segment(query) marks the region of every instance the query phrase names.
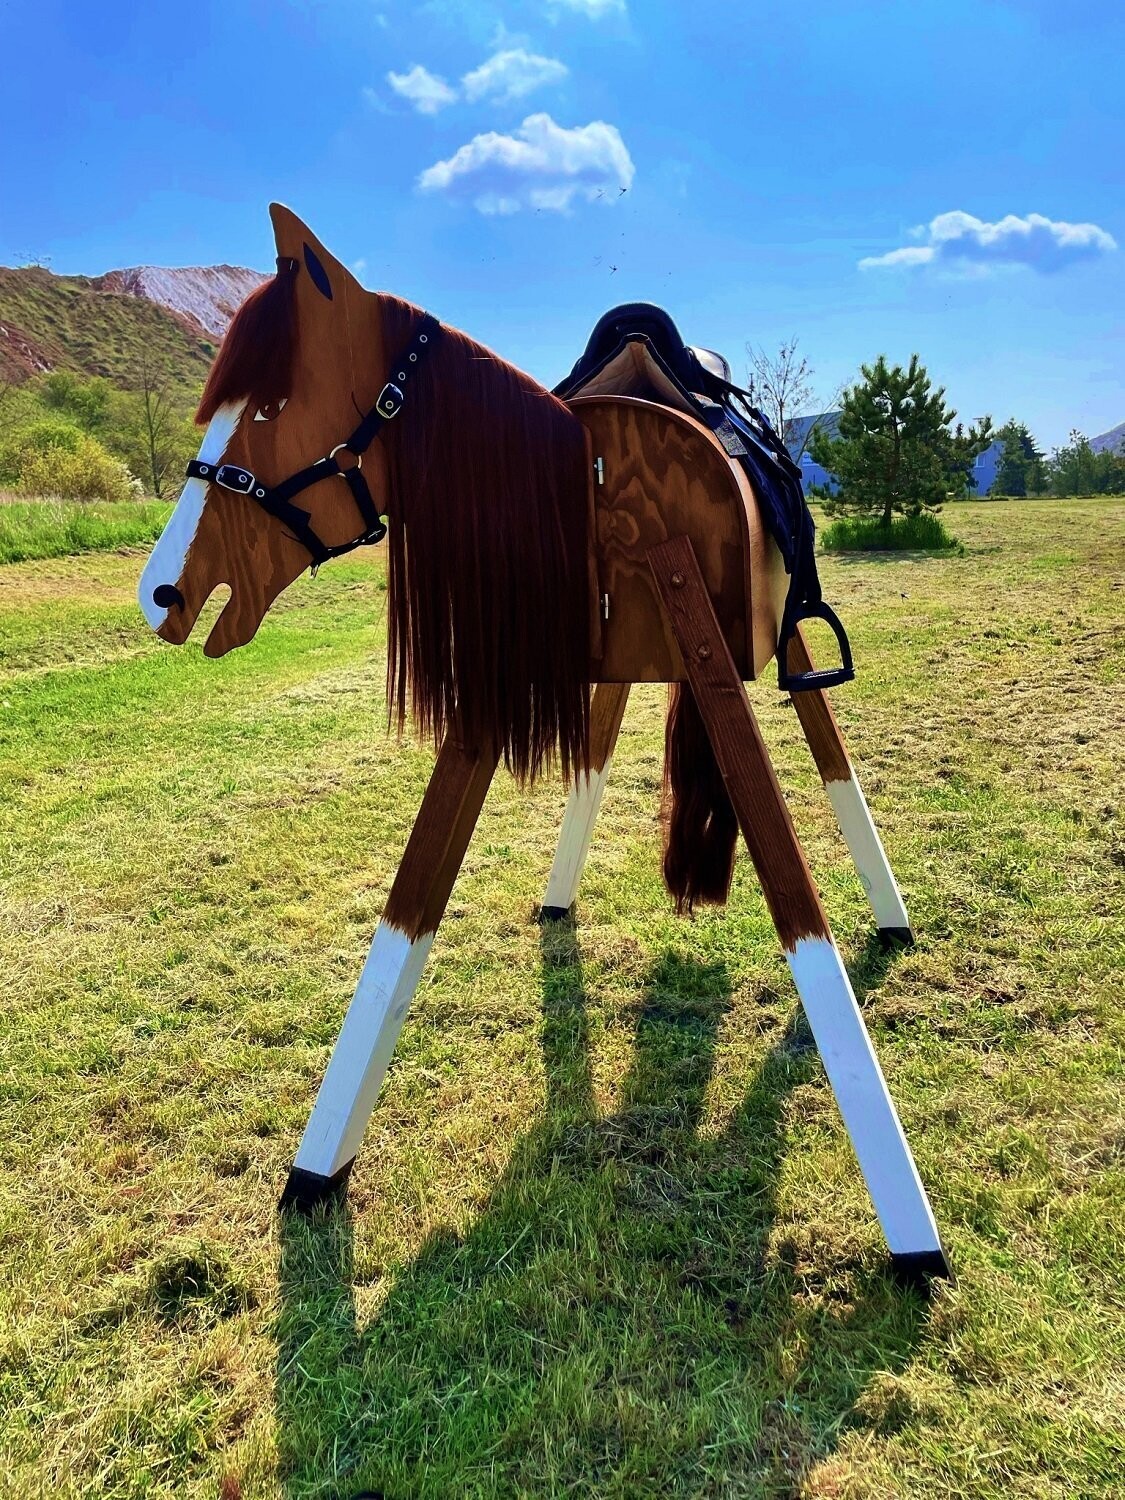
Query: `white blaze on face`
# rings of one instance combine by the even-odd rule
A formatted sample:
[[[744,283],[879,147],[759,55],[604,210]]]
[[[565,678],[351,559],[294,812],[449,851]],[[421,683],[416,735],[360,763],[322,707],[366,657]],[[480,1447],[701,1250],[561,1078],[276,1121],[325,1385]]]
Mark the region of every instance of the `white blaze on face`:
[[[167,617],[168,609],[154,602],[153,593],[161,585],[177,586],[183,574],[188,553],[196,534],[206,498],[208,485],[202,479],[187,479],[171,517],[154,548],[140,578],[138,589],[139,602],[146,619],[154,630],[158,630]],[[218,465],[235,432],[246,402],[225,404],[217,410],[204,435],[198,456],[201,461]]]

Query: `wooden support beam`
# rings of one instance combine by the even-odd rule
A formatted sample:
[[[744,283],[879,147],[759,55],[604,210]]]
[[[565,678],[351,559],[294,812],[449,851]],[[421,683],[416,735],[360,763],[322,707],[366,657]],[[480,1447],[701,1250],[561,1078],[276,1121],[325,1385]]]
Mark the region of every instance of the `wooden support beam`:
[[[649,550],[647,559],[682,655],[689,683],[694,693],[807,1016],[899,1275],[913,1282],[950,1274],[934,1218],[829,926],[744,687],[713,609],[690,540],[679,536]]]

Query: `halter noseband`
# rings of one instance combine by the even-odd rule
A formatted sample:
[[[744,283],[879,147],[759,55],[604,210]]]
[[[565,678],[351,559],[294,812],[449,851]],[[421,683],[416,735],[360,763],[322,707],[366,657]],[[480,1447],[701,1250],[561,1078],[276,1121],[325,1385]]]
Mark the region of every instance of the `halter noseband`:
[[[441,324],[427,312],[401,356],[393,379],[385,384],[374,405],[347,439],[336,445],[329,454],[275,486],[264,486],[250,470],[237,464],[205,462],[196,457],[187,464],[186,477],[203,480],[254,500],[263,510],[283,523],[312,556],[314,571],[324,562],[365,545],[381,542],[387,530],[361,471],[363,455],[390,420],[399,414],[405,402],[404,384],[440,331]],[[342,477],[351,491],[366,530],[352,541],[330,548],[313,529],[310,513],[292,503],[293,496],[332,475]],[[337,463],[336,454],[344,450],[356,455],[356,465],[345,469]]]

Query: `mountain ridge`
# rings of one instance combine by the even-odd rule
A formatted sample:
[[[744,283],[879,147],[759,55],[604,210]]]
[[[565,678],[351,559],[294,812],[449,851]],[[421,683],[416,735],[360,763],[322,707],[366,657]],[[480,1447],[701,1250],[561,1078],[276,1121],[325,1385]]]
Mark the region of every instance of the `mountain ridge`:
[[[190,331],[207,340],[217,341],[221,339],[240,304],[267,278],[264,274],[247,268],[223,264],[218,266],[169,268],[145,265],[111,271],[92,281],[97,291],[145,298],[162,306],[185,321]]]
[[[1099,435],[1090,439],[1091,448],[1096,452],[1108,451],[1116,453],[1125,448],[1125,420],[1114,427]]]
[[[159,371],[186,398],[195,399],[211,365],[218,344],[240,302],[266,278],[261,272],[234,266],[171,268],[140,266],[111,271],[96,277],[58,275],[41,266],[0,267],[0,380],[19,385],[38,374],[57,369],[106,378],[124,389],[139,389],[145,367]]]

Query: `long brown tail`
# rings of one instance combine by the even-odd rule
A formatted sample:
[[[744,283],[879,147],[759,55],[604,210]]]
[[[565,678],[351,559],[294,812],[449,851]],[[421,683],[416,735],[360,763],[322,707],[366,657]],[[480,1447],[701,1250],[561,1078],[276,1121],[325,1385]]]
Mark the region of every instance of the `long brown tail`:
[[[686,683],[671,688],[665,740],[664,795],[665,846],[663,864],[664,879],[679,912],[691,911],[696,903],[724,904],[729,895],[738,829],[735,813],[692,690]]]

